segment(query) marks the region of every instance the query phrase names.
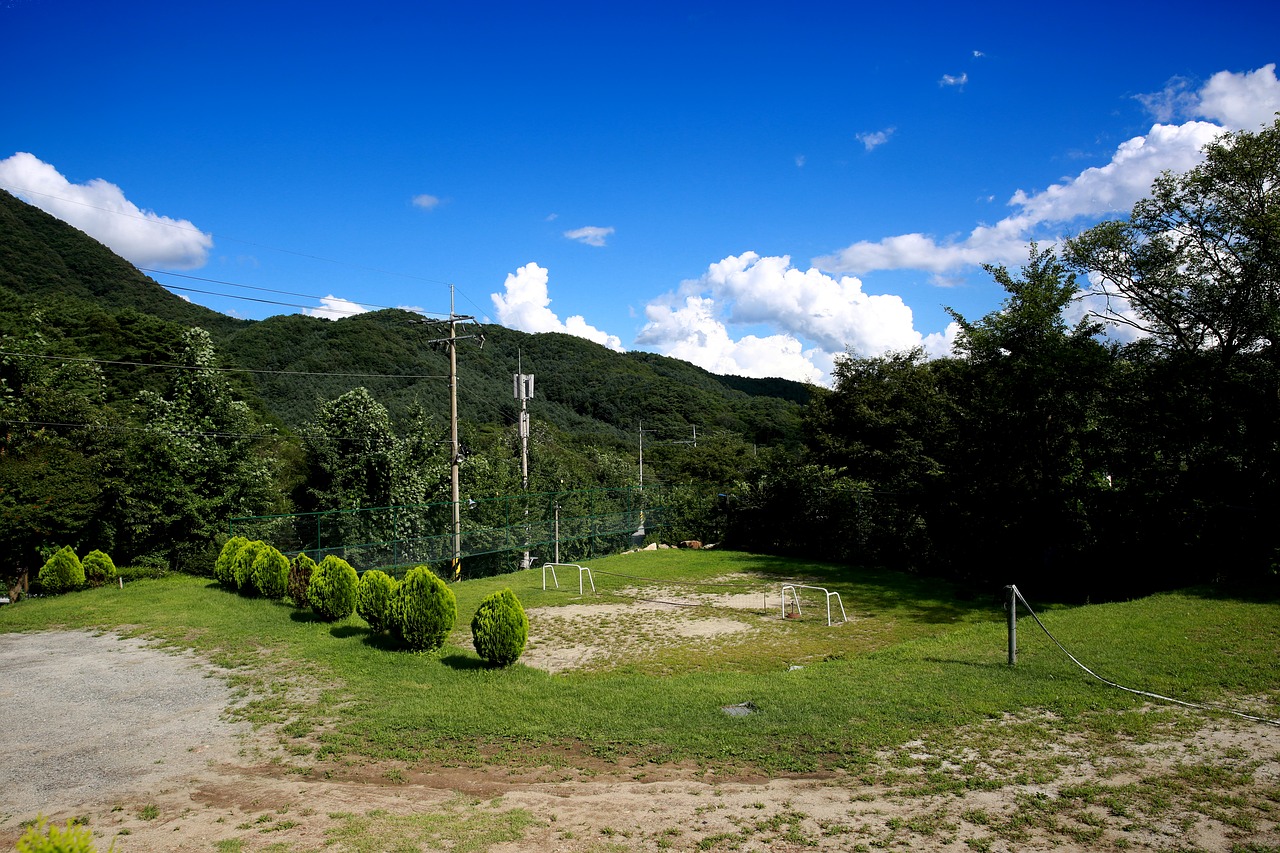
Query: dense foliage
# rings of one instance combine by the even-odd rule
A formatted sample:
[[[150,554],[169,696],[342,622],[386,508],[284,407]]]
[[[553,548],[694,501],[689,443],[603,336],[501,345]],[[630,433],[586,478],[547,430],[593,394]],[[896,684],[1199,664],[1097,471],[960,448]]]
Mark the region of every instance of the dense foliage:
[[[261,540],[252,540],[245,543],[241,548],[236,551],[232,566],[232,573],[236,589],[243,595],[255,595],[258,591],[254,581],[253,566],[258,557],[270,547],[267,543]]]
[[[522,654],[528,639],[528,620],[524,610],[514,593],[508,587],[484,597],[471,621],[471,628],[474,648],[479,656],[491,665],[502,667],[514,663]]]
[[[316,565],[313,559],[303,551],[291,559],[287,584],[287,595],[297,607],[304,609],[310,608],[310,602],[307,591],[313,571]]]
[[[235,574],[236,558],[240,550],[249,543],[248,538],[241,536],[235,536],[228,539],[224,544],[214,564],[214,577],[222,586],[232,590],[237,587]]]
[[[432,651],[442,646],[455,625],[457,612],[456,598],[452,590],[426,566],[418,566],[409,570],[396,589],[393,610],[393,631],[407,647],[416,651]]]
[[[85,574],[86,583],[94,587],[101,586],[116,580],[118,574],[115,564],[109,555],[99,550],[94,550],[87,554],[81,561]]]
[[[48,823],[42,815],[33,825],[29,826],[16,843],[16,852],[21,853],[96,853],[92,832],[88,827],[71,820],[64,826]]]
[[[259,550],[252,563],[250,573],[253,588],[258,594],[271,599],[282,599],[286,592],[290,567],[289,560],[277,549],[268,544]]]
[[[78,589],[85,585],[86,577],[82,563],[70,546],[64,546],[53,554],[40,569],[38,575],[38,584],[45,593],[56,594]]]
[[[379,570],[368,570],[360,576],[356,594],[356,612],[376,634],[391,628],[393,607],[398,582],[386,573]]]
[[[313,611],[324,621],[336,621],[347,618],[354,612],[358,579],[357,574],[352,566],[344,560],[333,555],[327,555],[312,571],[307,590],[307,598]]]

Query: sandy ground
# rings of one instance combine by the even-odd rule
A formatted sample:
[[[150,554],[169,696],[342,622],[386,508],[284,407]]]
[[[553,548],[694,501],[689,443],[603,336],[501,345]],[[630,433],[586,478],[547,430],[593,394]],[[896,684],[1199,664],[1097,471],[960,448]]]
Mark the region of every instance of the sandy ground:
[[[965,760],[964,751],[930,757],[930,743],[905,744],[883,756],[883,767],[901,770],[853,778],[839,774],[785,779],[717,778],[695,768],[592,768],[589,773],[550,767],[514,774],[504,769],[355,768],[334,779],[302,774],[273,759],[277,738],[227,721],[223,711],[237,700],[219,671],[192,656],[149,648],[143,642],[83,632],[0,634],[0,704],[6,724],[0,764],[0,844],[11,845],[39,812],[57,821],[84,819],[104,851],[191,851],[454,849],[460,841],[423,834],[421,842],[399,846],[409,829],[394,821],[445,816],[466,835],[467,849],[501,851],[746,850],[863,850],[988,851],[1132,849],[1175,850],[1274,850],[1280,843],[1280,729],[1223,718],[1184,720],[1175,737],[1122,745],[1113,760],[1087,744],[1053,743],[1044,746],[1058,773],[968,790],[920,793],[926,769]],[[1093,780],[1141,793],[1144,780],[1168,777],[1189,766],[1221,770],[1221,803],[1139,805],[1100,798],[1054,820],[1023,820],[1070,785]],[[494,815],[521,817],[505,840],[486,841],[480,824]],[[352,827],[350,815],[372,815],[353,837],[334,834]]]

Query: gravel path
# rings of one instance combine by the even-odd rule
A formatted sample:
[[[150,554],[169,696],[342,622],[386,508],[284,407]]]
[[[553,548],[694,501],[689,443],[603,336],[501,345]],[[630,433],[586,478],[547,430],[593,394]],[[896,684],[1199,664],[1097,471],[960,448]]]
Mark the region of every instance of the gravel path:
[[[0,712],[5,724],[0,750],[0,827],[32,816],[152,795],[176,783],[201,775],[212,762],[234,760],[251,727],[225,721],[221,714],[233,699],[225,681],[215,676],[213,668],[190,655],[157,650],[138,640],[79,631],[0,635]]]

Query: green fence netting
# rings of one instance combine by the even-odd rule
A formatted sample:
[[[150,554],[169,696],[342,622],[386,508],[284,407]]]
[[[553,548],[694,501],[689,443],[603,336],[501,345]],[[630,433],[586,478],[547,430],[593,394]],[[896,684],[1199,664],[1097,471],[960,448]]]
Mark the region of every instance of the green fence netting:
[[[462,564],[485,564],[491,567],[502,561],[476,559],[492,555],[516,555],[529,551],[534,561],[552,561],[558,549],[561,562],[616,551],[640,542],[662,524],[663,506],[659,492],[630,489],[601,489],[504,496],[460,502]],[[413,565],[447,562],[453,558],[452,502],[239,518],[230,520],[229,535],[264,540],[287,554],[306,553],[317,561],[332,553],[344,559],[361,572],[376,568],[394,574]]]

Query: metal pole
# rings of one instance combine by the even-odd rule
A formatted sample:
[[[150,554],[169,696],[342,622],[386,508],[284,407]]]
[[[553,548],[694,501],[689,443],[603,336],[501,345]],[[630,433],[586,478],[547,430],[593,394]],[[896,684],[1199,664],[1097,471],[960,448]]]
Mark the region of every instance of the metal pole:
[[[450,362],[450,394],[452,462],[451,467],[451,487],[453,534],[453,559],[452,564],[454,580],[459,580],[461,573],[461,534],[460,511],[460,447],[458,434],[457,382],[456,333],[457,316],[454,312],[454,286],[450,284],[450,317],[448,342]]]
[[[1008,666],[1016,666],[1017,648],[1016,628],[1017,610],[1017,589],[1015,585],[1010,585],[1005,588],[1008,595],[1006,606],[1008,618]]]
[[[557,565],[560,561],[560,544],[559,521],[559,515],[560,505],[555,502],[554,507],[554,561]]]

